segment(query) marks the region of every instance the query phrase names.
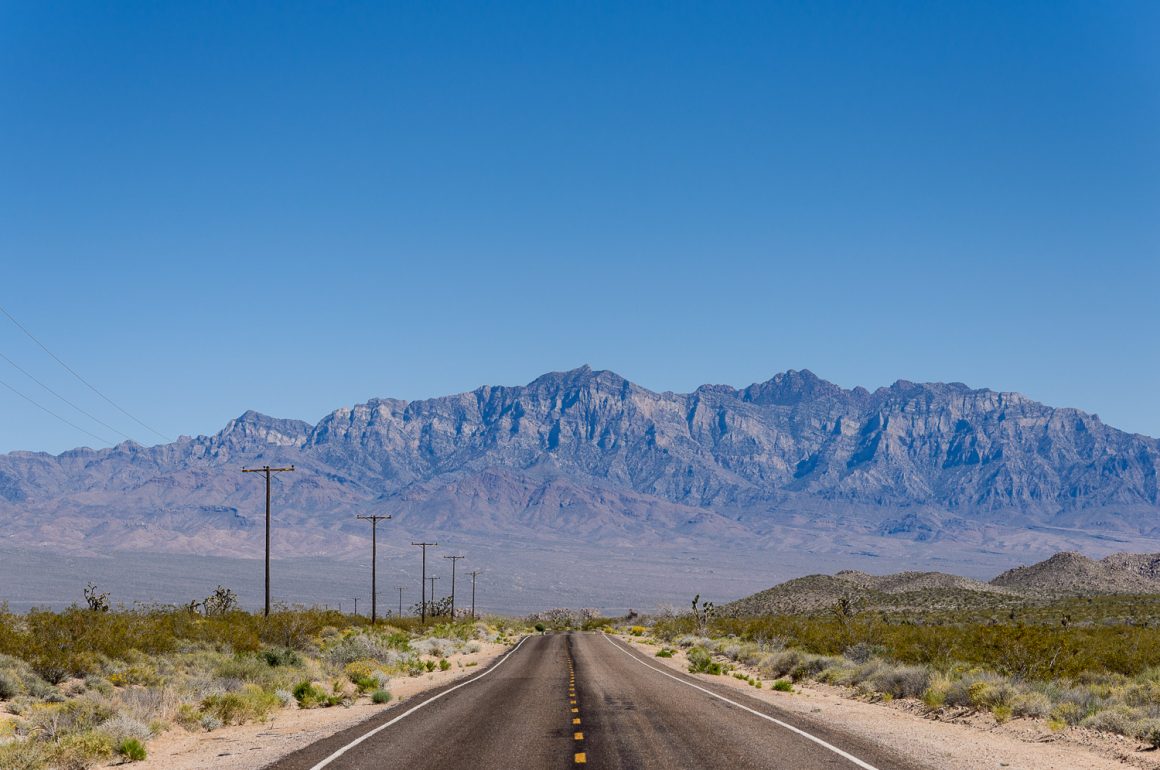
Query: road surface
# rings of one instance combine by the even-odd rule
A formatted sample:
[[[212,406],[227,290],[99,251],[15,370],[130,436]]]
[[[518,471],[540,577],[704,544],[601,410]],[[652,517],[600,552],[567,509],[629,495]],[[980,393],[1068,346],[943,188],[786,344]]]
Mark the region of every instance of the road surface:
[[[681,674],[603,634],[571,633],[529,637],[478,675],[417,696],[365,722],[287,756],[270,767],[276,770],[361,770],[405,768],[409,770],[498,770],[564,768],[628,768],[646,770],[781,768],[796,770],[915,770],[923,766],[898,756],[887,747],[843,734],[818,720],[806,720],[728,687]]]

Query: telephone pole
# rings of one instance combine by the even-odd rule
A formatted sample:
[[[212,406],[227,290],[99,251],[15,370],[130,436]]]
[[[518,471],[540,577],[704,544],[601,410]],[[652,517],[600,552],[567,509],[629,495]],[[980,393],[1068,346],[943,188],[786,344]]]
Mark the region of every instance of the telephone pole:
[[[272,467],[267,465],[261,468],[249,469],[243,467],[242,473],[264,473],[265,477],[265,601],[264,614],[267,618],[270,613],[270,548],[271,514],[270,510],[271,498],[271,474],[279,472],[293,472],[295,469],[293,465],[286,467]]]
[[[389,520],[393,517],[389,515],[357,515],[356,518],[362,520],[369,520],[372,524],[372,587],[371,624],[374,625],[377,619],[377,584],[376,580],[377,574],[377,523],[381,520]]]
[[[475,570],[470,573],[472,578],[472,590],[471,611],[471,615],[473,622],[476,618],[475,607],[475,599],[476,579],[480,572],[479,570]]]
[[[421,594],[421,622],[425,624],[426,618],[426,577],[425,573],[426,553],[426,548],[430,546],[434,547],[438,545],[437,543],[430,543],[422,542],[418,543],[412,542],[412,546],[422,547]]]
[[[428,578],[431,584],[431,591],[430,589],[432,615],[434,615],[435,607],[435,589],[434,584],[436,580],[441,579],[436,576],[432,576]]]
[[[398,613],[398,617],[403,617],[403,596],[404,586],[396,586],[399,593]]]
[[[455,616],[455,599],[456,565],[458,560],[466,558],[462,555],[453,556],[450,555],[442,557],[452,561],[452,572],[451,595],[450,613],[452,622],[454,622]]]

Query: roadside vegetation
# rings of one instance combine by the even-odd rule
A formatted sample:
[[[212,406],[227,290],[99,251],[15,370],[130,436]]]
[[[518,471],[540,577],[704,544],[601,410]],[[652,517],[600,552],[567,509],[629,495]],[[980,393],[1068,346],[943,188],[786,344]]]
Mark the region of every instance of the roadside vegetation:
[[[951,716],[988,711],[999,723],[1022,717],[1044,719],[1054,731],[1078,725],[1128,736],[1160,749],[1160,596],[1131,595],[1076,598],[1023,605],[1000,612],[987,608],[910,613],[859,612],[855,599],[842,599],[827,611],[808,615],[773,615],[750,617],[719,617],[694,601],[693,612],[657,619],[648,631],[662,650],[685,649],[690,671],[714,674],[730,673],[753,684],[766,679],[774,690],[792,691],[792,683],[810,681],[849,686],[859,696],[874,700],[915,699],[930,715]]]
[[[113,610],[94,588],[87,608],[75,607],[59,612],[35,610],[17,615],[0,603],[0,770],[36,770],[41,767],[75,770],[113,761],[133,762],[146,758],[150,739],[168,730],[213,731],[223,726],[264,721],[279,710],[351,706],[362,696],[377,704],[391,701],[391,679],[462,667],[461,654],[479,651],[483,642],[506,642],[523,629],[501,619],[421,624],[414,618],[390,618],[371,628],[366,618],[321,609],[280,608],[268,617],[238,610],[227,589],[185,607],[142,607]]]

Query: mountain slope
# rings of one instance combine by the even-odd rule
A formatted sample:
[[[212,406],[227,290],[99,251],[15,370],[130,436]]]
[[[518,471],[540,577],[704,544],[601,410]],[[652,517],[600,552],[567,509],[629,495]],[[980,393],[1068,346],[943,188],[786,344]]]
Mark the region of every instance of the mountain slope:
[[[381,398],[330,413],[316,425],[247,412],[217,433],[149,448],[128,442],[106,450],[77,449],[57,456],[20,451],[0,456],[0,501],[6,542],[60,547],[156,549],[250,554],[259,540],[262,484],[239,473],[242,464],[293,463],[299,470],[277,479],[278,544],[289,553],[335,553],[360,545],[364,534],[350,518],[372,507],[392,510],[402,531],[458,531],[644,544],[747,538],[782,543],[823,532],[818,547],[870,551],[901,540],[1015,551],[1050,541],[1066,547],[1094,534],[1127,540],[1160,533],[1153,523],[1159,510],[1160,442],[1107,427],[1091,414],[1045,406],[1017,394],[971,389],[959,384],[901,382],[875,391],[843,389],[806,371],[791,371],[743,389],[706,385],[689,394],[655,393],[610,372],[585,368],[545,375],[522,387],[481,387],[469,393],[413,402]]]

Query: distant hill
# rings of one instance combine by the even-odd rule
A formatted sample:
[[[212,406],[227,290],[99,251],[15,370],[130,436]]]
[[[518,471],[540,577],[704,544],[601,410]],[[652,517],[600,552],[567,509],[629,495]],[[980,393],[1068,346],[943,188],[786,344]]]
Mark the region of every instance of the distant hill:
[[[853,599],[859,609],[932,611],[1005,605],[1024,600],[1038,601],[1071,596],[1091,596],[1105,594],[1160,594],[1160,554],[1115,553],[1097,561],[1075,552],[1060,552],[1041,562],[1008,570],[988,583],[939,572],[906,572],[877,576],[855,571],[842,571],[832,575],[811,575],[790,580],[723,606],[720,611],[728,615],[794,614],[819,612],[832,608],[843,598]]]
[[[992,585],[1008,588],[1030,595],[1045,596],[1066,596],[1121,593],[1160,593],[1160,576],[1157,569],[1160,564],[1160,554],[1114,554],[1097,561],[1075,552],[1062,552],[1041,562],[1008,570],[991,581]]]
[[[392,533],[457,532],[479,537],[677,547],[739,540],[771,548],[865,555],[903,565],[908,555],[942,553],[969,560],[971,554],[1035,554],[1064,549],[1123,546],[1160,535],[1160,446],[1156,439],[1122,432],[1079,410],[1049,407],[1022,396],[958,384],[898,382],[876,390],[842,388],[807,371],[789,371],[744,388],[707,384],[687,394],[653,392],[610,372],[583,368],[541,376],[525,386],[484,386],[468,393],[412,402],[384,398],[338,409],[315,424],[246,412],[216,433],[149,448],[128,442],[107,450],[77,449],[58,455],[17,451],[0,456],[0,536],[4,544],[103,553],[114,549],[250,556],[261,551],[262,484],[240,466],[291,462],[299,470],[277,478],[275,545],[279,555],[341,554],[363,549],[367,533],[352,516],[372,509],[393,512]]]
[[[859,610],[921,610],[926,611],[976,606],[983,602],[998,603],[1019,597],[1015,591],[962,577],[938,572],[907,572],[878,576],[852,571],[843,571],[832,575],[811,575],[791,580],[723,606],[721,610],[726,615],[805,614],[831,609],[843,598],[852,599]]]

